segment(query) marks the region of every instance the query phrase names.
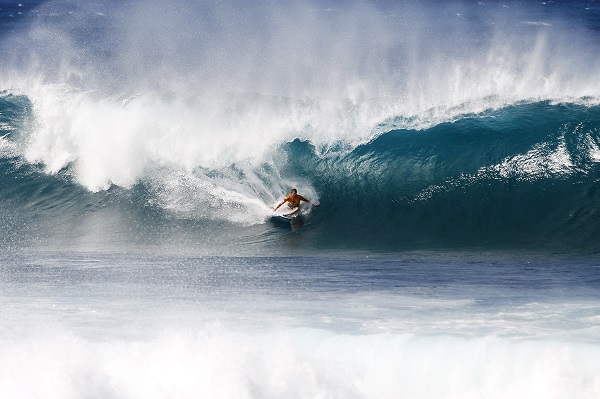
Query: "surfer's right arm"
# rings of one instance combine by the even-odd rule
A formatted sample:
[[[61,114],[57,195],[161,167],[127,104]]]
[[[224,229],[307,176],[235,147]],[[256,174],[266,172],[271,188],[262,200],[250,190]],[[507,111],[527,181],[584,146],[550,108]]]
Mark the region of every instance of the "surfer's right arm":
[[[273,207],[273,211],[275,211],[282,205],[286,202],[287,197],[279,203],[274,209]]]

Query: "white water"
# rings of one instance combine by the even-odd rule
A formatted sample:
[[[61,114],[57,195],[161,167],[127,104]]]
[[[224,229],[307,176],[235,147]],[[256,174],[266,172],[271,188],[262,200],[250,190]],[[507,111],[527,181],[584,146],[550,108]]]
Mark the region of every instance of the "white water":
[[[166,329],[145,340],[115,340],[92,341],[80,338],[67,331],[47,331],[30,338],[3,339],[0,348],[0,395],[12,398],[169,398],[402,398],[596,398],[600,393],[600,350],[597,345],[556,341],[514,340],[490,336],[470,339],[448,336],[417,336],[409,334],[339,334],[317,329],[281,329],[268,332],[240,332],[218,324],[199,329]]]
[[[418,255],[394,258],[198,258],[119,255],[41,253],[3,256],[0,271],[0,397],[22,398],[276,398],[597,398],[600,394],[600,318],[596,279],[597,267],[593,260],[502,261],[485,254]]]
[[[94,264],[43,270],[43,277],[29,280],[25,269],[2,274],[13,279],[22,274],[26,285],[3,284],[0,336],[0,396],[14,398],[192,398],[196,397],[229,398],[594,398],[600,396],[600,348],[597,337],[599,325],[597,301],[547,302],[516,306],[477,306],[476,301],[417,294],[413,296],[382,292],[343,294],[309,292],[316,287],[298,291],[294,284],[288,295],[272,294],[280,289],[269,284],[255,291],[251,275],[269,272],[259,260],[247,263],[251,270],[223,270],[240,281],[224,283],[211,261],[203,272],[188,270],[189,277],[176,276],[185,269],[155,269],[152,264],[124,264],[94,271]],[[336,284],[322,284],[332,290],[351,289],[341,280]],[[190,287],[173,284],[173,279],[190,279]],[[225,285],[204,295],[209,284]],[[112,274],[120,276],[115,282],[102,281]]]

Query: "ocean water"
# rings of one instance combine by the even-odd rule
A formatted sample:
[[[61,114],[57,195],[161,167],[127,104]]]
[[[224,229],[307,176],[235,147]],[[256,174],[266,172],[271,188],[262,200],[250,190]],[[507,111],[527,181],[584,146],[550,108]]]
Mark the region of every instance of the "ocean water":
[[[600,4],[592,1],[505,2],[279,1],[267,4],[229,1],[0,1],[0,398],[600,398]],[[271,220],[271,209],[293,187],[320,207],[303,207],[300,218],[289,226]]]

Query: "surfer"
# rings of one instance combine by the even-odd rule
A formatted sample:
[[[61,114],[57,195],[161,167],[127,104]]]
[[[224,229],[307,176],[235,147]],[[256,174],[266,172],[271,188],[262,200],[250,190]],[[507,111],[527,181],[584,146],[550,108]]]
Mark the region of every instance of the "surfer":
[[[292,187],[290,194],[283,199],[273,210],[275,211],[282,205],[287,202],[291,211],[283,216],[290,216],[298,212],[300,208],[300,202],[303,201],[310,203],[311,201],[298,194],[296,189]],[[313,204],[316,208],[320,204]]]

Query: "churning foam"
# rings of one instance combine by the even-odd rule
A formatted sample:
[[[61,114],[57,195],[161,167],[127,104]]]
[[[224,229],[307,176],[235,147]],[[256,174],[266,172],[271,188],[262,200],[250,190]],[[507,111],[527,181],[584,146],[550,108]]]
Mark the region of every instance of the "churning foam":
[[[580,343],[516,340],[488,337],[468,339],[448,336],[417,336],[406,334],[347,335],[312,329],[285,329],[268,332],[238,332],[214,323],[201,330],[168,330],[146,340],[88,340],[63,332],[47,332],[37,337],[3,339],[0,345],[0,395],[16,399],[42,396],[46,398],[116,397],[129,398],[201,397],[222,398],[309,398],[326,397],[343,398],[396,398],[401,397],[438,398],[591,398],[600,395],[600,353],[597,346]]]

